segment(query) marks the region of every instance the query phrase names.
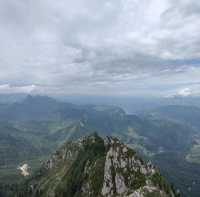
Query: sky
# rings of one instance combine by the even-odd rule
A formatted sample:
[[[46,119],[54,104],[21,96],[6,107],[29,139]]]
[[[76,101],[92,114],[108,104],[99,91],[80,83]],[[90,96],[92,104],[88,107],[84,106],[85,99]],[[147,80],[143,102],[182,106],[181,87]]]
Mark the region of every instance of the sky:
[[[142,96],[160,96],[164,97],[179,96],[200,96],[200,1],[194,0],[81,0],[68,1],[64,0],[0,0],[0,93],[22,93],[56,95],[107,95]]]

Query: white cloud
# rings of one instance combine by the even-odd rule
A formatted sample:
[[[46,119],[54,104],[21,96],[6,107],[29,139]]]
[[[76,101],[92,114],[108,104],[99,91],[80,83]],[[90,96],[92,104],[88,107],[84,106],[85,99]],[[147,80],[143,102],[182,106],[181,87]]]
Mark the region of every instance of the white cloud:
[[[168,97],[186,97],[191,96],[195,97],[200,96],[200,83],[196,84],[193,84],[188,87],[184,87],[174,90],[170,91],[166,94],[163,96]]]
[[[24,93],[28,94],[32,92],[36,89],[36,86],[35,85],[19,86],[12,86],[8,84],[4,84],[0,85],[0,93],[6,94],[7,93]]]
[[[180,90],[177,92],[178,97],[179,96],[183,96],[183,97],[191,95],[192,93],[190,88],[185,88]]]

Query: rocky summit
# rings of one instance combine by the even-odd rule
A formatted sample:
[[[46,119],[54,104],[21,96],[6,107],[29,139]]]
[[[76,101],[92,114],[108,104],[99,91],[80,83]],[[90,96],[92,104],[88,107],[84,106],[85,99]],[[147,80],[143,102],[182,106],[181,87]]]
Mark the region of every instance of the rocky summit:
[[[136,153],[136,152],[121,142],[116,138],[108,137],[104,139],[95,134],[80,140],[67,142],[47,161],[43,164],[41,168],[35,175],[28,179],[21,189],[15,194],[20,197],[90,197],[171,197],[175,196],[171,188],[161,175],[156,167],[149,162],[144,162]]]

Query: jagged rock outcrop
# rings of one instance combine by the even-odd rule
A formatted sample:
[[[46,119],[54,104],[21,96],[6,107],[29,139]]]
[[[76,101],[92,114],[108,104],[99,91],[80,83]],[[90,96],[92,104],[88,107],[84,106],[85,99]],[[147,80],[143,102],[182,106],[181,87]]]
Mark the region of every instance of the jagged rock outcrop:
[[[68,142],[61,147],[46,163],[44,163],[40,171],[26,183],[25,188],[18,196],[43,197],[173,197],[174,195],[173,191],[160,174],[158,170],[150,163],[144,162],[136,153],[136,152],[125,145],[115,138],[108,138],[104,140],[95,134],[74,142]]]

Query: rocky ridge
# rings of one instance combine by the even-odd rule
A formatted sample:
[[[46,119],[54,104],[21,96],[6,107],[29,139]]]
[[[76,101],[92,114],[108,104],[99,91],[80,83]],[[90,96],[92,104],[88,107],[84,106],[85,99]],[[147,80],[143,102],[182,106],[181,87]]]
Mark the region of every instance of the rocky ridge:
[[[21,191],[19,197],[29,196],[34,197],[81,197],[171,197],[175,196],[171,188],[165,180],[160,174],[158,169],[149,162],[145,162],[137,155],[135,151],[131,149],[116,138],[108,137],[105,139],[100,138],[97,134],[95,134],[77,141],[70,142],[66,142],[48,161],[44,163],[42,167],[38,173],[27,181],[22,193]]]

